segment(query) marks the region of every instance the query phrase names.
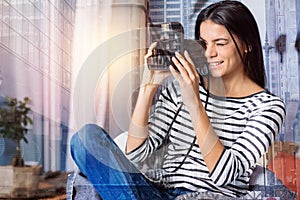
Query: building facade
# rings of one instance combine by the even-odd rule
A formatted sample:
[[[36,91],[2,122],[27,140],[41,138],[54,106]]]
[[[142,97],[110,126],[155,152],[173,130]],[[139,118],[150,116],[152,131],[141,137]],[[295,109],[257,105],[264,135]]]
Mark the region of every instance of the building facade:
[[[149,15],[148,19],[149,23],[175,22],[180,22],[184,28],[185,38],[190,39],[194,39],[194,28],[197,15],[201,9],[213,2],[217,2],[217,0],[213,0],[201,1],[193,0],[189,1],[185,0],[149,0]]]
[[[0,93],[2,102],[5,96],[10,96],[18,98],[22,98],[26,96],[31,99],[32,116],[34,123],[27,134],[28,144],[23,143],[23,154],[25,161],[34,161],[42,164],[45,170],[65,169],[65,163],[66,145],[65,136],[68,131],[69,106],[71,78],[73,27],[75,14],[75,0],[0,0],[0,67],[2,80],[0,88]],[[10,157],[9,146],[6,146],[4,152],[0,156]],[[0,160],[4,161],[3,157]]]
[[[265,62],[268,81],[267,88],[273,93],[281,97],[286,104],[287,109],[287,113],[283,131],[280,136],[280,140],[287,141],[298,141],[299,143],[300,132],[293,128],[296,126],[298,127],[298,122],[294,121],[297,119],[297,112],[299,105],[299,91],[300,89],[298,53],[295,45],[297,34],[297,20],[299,17],[297,13],[297,0],[291,0],[286,1],[280,0],[272,1],[270,0],[266,0],[266,39],[264,44]]]

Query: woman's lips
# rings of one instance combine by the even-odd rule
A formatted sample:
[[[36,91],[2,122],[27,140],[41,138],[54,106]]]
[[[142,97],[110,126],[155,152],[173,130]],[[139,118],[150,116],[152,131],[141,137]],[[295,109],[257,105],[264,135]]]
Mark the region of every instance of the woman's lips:
[[[210,68],[213,69],[215,69],[219,67],[223,62],[224,61],[219,61],[221,62],[210,62],[208,63]]]

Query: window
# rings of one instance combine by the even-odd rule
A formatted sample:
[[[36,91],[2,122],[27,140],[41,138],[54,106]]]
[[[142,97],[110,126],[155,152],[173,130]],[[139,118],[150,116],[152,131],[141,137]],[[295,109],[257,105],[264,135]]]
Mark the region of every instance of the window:
[[[2,38],[1,36],[2,41],[1,41],[4,45],[8,47],[9,45],[9,39],[10,39],[9,37],[10,33],[10,29],[8,25],[6,23],[2,23]]]
[[[22,56],[26,59],[28,59],[29,55],[29,44],[27,40],[25,39],[23,39],[22,44]]]
[[[63,78],[62,83],[65,87],[70,88],[71,86],[71,76],[70,72],[69,72],[65,70],[63,70]]]

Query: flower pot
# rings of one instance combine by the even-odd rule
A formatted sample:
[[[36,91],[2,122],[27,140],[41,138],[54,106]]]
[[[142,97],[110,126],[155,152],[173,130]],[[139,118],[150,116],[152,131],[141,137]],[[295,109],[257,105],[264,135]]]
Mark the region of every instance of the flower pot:
[[[15,167],[14,167],[10,165],[8,166],[0,166],[0,198],[26,198],[31,197],[34,193],[35,190],[37,190],[39,182],[42,172],[42,166],[40,165],[33,166]]]

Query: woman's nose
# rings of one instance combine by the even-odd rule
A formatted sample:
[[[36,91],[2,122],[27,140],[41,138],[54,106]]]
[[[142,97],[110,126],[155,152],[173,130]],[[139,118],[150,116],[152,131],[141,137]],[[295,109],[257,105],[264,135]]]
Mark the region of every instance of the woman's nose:
[[[207,45],[206,48],[205,52],[205,56],[208,58],[214,57],[218,54],[217,53],[216,49],[212,46]]]

